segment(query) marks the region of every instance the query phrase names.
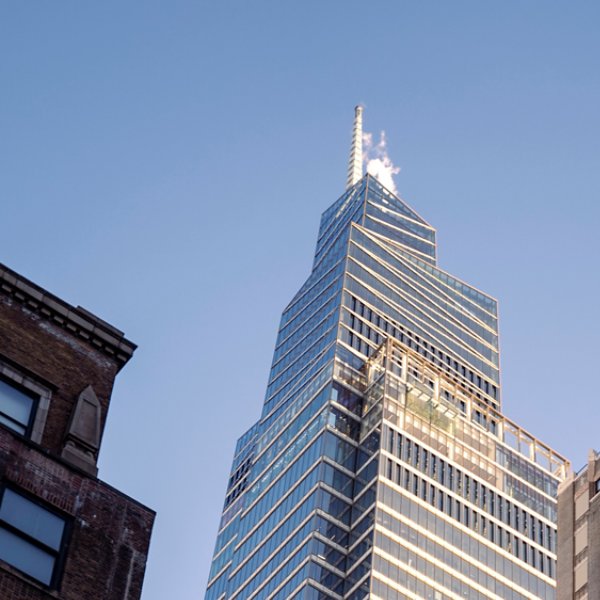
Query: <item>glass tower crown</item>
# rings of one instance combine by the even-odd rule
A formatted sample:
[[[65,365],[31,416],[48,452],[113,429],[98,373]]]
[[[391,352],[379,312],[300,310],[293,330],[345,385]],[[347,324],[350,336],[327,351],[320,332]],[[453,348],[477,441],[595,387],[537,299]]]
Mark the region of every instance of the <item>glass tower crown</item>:
[[[553,599],[555,590],[556,488],[569,466],[562,457],[502,415],[500,399],[497,301],[437,267],[435,229],[369,174],[353,185],[322,215],[312,272],[283,312],[261,417],[237,442],[207,589],[206,599],[433,599]]]

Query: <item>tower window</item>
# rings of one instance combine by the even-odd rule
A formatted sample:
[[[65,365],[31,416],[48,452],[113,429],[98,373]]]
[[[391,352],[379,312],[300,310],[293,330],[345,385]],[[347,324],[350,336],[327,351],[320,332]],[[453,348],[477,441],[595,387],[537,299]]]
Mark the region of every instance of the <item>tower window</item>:
[[[66,523],[63,517],[9,488],[4,488],[0,505],[0,559],[47,586],[53,586],[57,578],[58,566],[63,553]]]

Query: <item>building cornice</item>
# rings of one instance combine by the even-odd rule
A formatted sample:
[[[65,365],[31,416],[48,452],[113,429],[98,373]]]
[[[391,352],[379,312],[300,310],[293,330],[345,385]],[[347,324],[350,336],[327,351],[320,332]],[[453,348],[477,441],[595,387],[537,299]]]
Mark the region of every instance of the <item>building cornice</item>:
[[[110,357],[117,363],[119,370],[128,362],[137,346],[124,337],[124,333],[80,306],[75,307],[57,297],[0,263],[0,293],[9,296],[40,316],[61,327],[72,335],[88,342],[92,347]]]

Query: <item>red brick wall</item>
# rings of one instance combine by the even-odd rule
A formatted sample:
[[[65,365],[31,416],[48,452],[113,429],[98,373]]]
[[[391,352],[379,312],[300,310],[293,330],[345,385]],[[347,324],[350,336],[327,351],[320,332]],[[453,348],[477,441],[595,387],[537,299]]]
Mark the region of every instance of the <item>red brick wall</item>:
[[[50,590],[0,561],[0,600],[38,600],[50,598],[65,600],[138,600],[140,596],[154,513],[100,481],[71,466],[59,458],[73,409],[81,392],[91,384],[102,406],[101,425],[104,429],[113,384],[120,365],[117,360],[87,340],[13,296],[7,296],[0,291],[0,359],[52,391],[52,395],[41,442],[39,446],[0,426],[0,486],[8,483],[27,492],[64,514],[71,524],[65,562],[57,589]]]
[[[50,594],[40,585],[35,583],[0,562],[0,599],[23,599],[60,598],[66,600],[137,600],[140,596],[154,513],[100,481],[83,474],[50,456],[6,430],[0,428],[0,481],[12,484],[39,498],[48,505],[62,512],[70,519],[72,526],[63,573],[58,590]]]
[[[0,295],[0,358],[8,359],[29,371],[43,381],[55,387],[41,445],[60,455],[72,410],[80,393],[88,384],[93,386],[102,407],[101,423],[104,428],[111,393],[117,370],[116,362],[86,341],[71,334],[60,326],[32,311],[12,298]]]

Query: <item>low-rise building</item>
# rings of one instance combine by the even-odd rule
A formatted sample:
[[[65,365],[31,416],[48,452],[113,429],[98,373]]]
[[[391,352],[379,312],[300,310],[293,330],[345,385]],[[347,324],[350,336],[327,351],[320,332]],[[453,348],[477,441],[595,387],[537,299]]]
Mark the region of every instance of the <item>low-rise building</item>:
[[[97,478],[97,461],[115,377],[132,355],[136,346],[125,338],[123,333],[80,307],[72,306],[0,264],[0,598],[24,600],[137,600],[140,596],[154,515],[153,511]]]

